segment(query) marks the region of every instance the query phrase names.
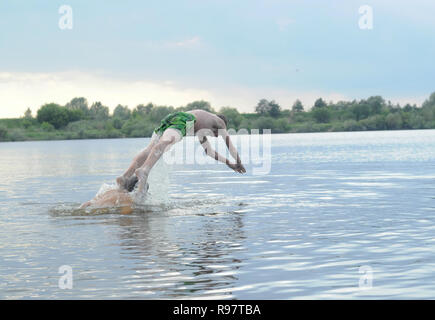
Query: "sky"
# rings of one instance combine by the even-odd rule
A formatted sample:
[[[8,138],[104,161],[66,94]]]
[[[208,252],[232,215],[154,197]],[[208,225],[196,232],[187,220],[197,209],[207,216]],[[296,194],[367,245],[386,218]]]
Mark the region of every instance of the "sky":
[[[138,104],[151,102],[161,105],[181,106],[196,100],[208,100],[216,110],[223,106],[235,107],[242,112],[252,112],[258,100],[264,98],[277,101],[283,108],[290,108],[296,99],[300,99],[308,110],[319,96],[329,101],[361,99],[374,95],[381,95],[392,102],[421,104],[435,89],[435,0],[379,0],[373,1],[335,0],[189,0],[95,1],[79,0],[1,0],[0,5],[0,118],[21,116],[28,107],[35,113],[42,104],[52,102],[64,104],[75,97],[87,97],[89,104],[99,101],[113,109],[118,103],[133,108]],[[58,9],[67,4],[72,10],[72,29],[60,29],[59,22],[66,14]],[[372,29],[360,29],[361,20],[366,12],[360,13],[359,8],[367,4],[372,10]]]

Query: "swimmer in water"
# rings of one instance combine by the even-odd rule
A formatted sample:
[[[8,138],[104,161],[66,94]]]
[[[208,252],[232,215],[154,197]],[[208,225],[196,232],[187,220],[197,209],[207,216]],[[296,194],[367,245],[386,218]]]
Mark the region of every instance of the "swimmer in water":
[[[247,172],[242,164],[238,153],[231,141],[227,129],[227,121],[226,117],[222,115],[218,115],[202,110],[193,110],[185,112],[177,112],[170,114],[163,119],[160,126],[154,132],[150,144],[141,152],[136,156],[130,166],[123,175],[117,178],[116,181],[120,189],[127,189],[134,179],[138,179],[138,192],[143,192],[147,183],[148,178],[150,171],[163,154],[169,150],[171,146],[178,142],[185,136],[187,132],[193,132],[198,138],[207,155],[223,163],[236,172],[243,174]],[[208,140],[207,136],[217,137],[222,136],[230,153],[236,162],[232,162],[215,151]]]
[[[84,209],[89,207],[96,208],[121,207],[119,208],[130,209],[132,212],[133,199],[131,194],[138,180],[138,179],[134,177],[128,181],[131,183],[126,187],[129,189],[115,189],[109,190],[103,193],[96,196],[91,200],[84,203],[78,209]],[[148,190],[148,183],[146,186],[146,190]]]

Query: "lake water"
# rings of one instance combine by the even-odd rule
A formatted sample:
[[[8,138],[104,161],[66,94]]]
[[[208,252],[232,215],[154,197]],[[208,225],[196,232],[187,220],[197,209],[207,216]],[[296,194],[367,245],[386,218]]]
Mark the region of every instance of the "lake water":
[[[150,196],[143,208],[127,215],[114,210],[88,213],[76,209],[81,203],[92,198],[103,184],[111,184],[150,139],[91,140],[0,143],[0,299],[62,298],[133,299],[270,299],[435,298],[435,130],[416,131],[288,134],[272,136],[270,174],[253,175],[250,164],[245,165],[249,173],[241,175],[231,171],[222,164],[195,165],[158,163],[150,179]],[[59,267],[71,266],[73,289],[61,289]]]

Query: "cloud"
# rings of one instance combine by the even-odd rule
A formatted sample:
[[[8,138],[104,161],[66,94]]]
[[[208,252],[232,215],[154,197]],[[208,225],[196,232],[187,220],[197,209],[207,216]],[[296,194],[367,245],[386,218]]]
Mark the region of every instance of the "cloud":
[[[128,105],[131,109],[138,104],[152,102],[158,104],[172,105],[176,107],[183,105],[198,99],[211,100],[212,96],[208,91],[199,89],[182,87],[170,80],[158,82],[145,80],[141,81],[119,79],[100,74],[77,72],[35,73],[16,73],[0,72],[0,118],[21,116],[29,106],[34,113],[43,103],[55,102],[63,105],[75,97],[86,97],[89,103],[100,101],[112,110],[118,104]]]
[[[75,97],[86,97],[89,103],[100,101],[112,110],[119,104],[127,105],[132,108],[141,103],[151,102],[162,105],[170,105],[177,107],[196,100],[208,100],[217,109],[223,106],[230,106],[238,108],[241,112],[253,112],[255,106],[260,99],[264,98],[277,101],[285,108],[290,107],[296,99],[300,99],[307,106],[311,106],[317,98],[321,96],[328,101],[346,98],[339,93],[311,92],[302,92],[271,88],[252,88],[244,86],[236,86],[232,85],[202,89],[198,87],[188,87],[172,80],[158,81],[119,79],[100,74],[79,72],[33,73],[16,73],[0,72],[0,118],[21,116],[29,106],[34,113],[44,103],[55,102],[63,105]]]
[[[250,87],[233,84],[214,86],[204,89],[202,83],[197,85],[191,84],[187,86],[171,79],[163,81],[121,79],[107,76],[106,74],[71,71],[70,72],[38,73],[0,72],[0,118],[15,117],[22,116],[29,106],[35,115],[38,108],[45,103],[54,102],[63,105],[75,97],[86,97],[90,104],[96,101],[100,101],[112,110],[119,104],[127,105],[133,109],[137,104],[152,102],[159,105],[171,105],[175,107],[181,106],[196,100],[208,100],[216,110],[223,106],[235,107],[241,112],[253,112],[258,101],[263,98],[276,101],[285,109],[290,108],[296,99],[301,100],[307,111],[313,105],[315,100],[320,97],[327,101],[349,100],[367,98],[363,97],[348,96],[339,92],[333,92],[313,90],[309,91],[299,91],[273,87]],[[426,97],[409,97],[384,98],[395,103],[415,103],[419,105]]]

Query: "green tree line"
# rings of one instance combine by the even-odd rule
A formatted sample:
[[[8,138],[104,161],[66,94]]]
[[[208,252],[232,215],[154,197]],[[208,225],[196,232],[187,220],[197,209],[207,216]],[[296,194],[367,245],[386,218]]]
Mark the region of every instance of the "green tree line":
[[[0,141],[48,140],[71,139],[86,139],[140,137],[149,137],[165,116],[171,112],[198,109],[224,114],[229,121],[229,128],[238,129],[271,129],[273,133],[308,132],[420,129],[435,129],[435,92],[419,106],[407,104],[403,106],[386,101],[380,96],[373,96],[366,99],[349,101],[327,102],[320,98],[315,101],[314,105],[306,109],[300,100],[296,100],[290,108],[283,108],[273,100],[261,99],[255,107],[255,113],[240,113],[236,108],[227,106],[216,110],[206,101],[195,101],[183,106],[175,108],[171,106],[160,106],[150,103],[137,105],[133,110],[124,105],[118,105],[111,114],[108,107],[99,102],[89,105],[86,99],[82,97],[74,98],[64,106],[54,103],[43,104],[34,116],[29,108],[22,117],[13,119],[0,119]]]

